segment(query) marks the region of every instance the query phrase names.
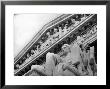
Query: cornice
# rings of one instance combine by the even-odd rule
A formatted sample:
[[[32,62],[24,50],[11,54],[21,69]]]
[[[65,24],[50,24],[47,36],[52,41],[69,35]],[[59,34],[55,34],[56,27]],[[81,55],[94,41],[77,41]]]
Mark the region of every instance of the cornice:
[[[42,28],[32,39],[19,53],[14,59],[15,64],[17,61],[18,60],[26,53],[28,49],[32,47],[32,45],[40,39],[40,38],[45,32],[46,31],[50,28],[51,28],[56,25],[60,23],[64,20],[73,15],[68,14],[64,14],[60,16],[46,24],[42,27]]]

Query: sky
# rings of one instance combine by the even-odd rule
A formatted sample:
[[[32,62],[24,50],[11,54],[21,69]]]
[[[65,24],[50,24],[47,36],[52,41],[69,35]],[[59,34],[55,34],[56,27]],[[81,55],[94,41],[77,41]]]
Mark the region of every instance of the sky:
[[[14,57],[18,55],[17,54],[27,45],[25,44],[28,44],[31,40],[43,26],[52,20],[61,15],[62,14],[15,14],[14,17]]]

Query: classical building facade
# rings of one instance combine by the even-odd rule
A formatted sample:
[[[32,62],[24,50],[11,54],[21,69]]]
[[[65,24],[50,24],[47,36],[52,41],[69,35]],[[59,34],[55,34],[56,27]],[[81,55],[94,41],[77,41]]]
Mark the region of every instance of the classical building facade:
[[[45,25],[36,35],[21,51],[14,59],[14,75],[17,76],[28,76],[33,74],[36,75],[38,74],[38,71],[31,70],[31,66],[34,65],[41,65],[45,62],[46,58],[47,51],[48,52],[52,52],[60,55],[62,54],[61,49],[62,45],[65,44],[69,44],[74,46],[74,44],[76,41],[77,36],[80,36],[80,39],[82,39],[83,44],[86,50],[87,48],[87,51],[89,47],[94,46],[95,48],[95,59],[97,63],[97,15],[95,14],[63,14]],[[40,74],[40,75],[44,75],[45,76],[44,74]]]

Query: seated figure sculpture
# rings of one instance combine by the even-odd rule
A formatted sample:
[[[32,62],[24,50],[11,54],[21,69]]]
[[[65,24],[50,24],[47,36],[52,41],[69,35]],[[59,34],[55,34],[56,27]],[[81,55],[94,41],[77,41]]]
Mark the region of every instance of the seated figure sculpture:
[[[77,41],[78,44],[75,44],[73,48],[73,49],[72,51],[70,45],[66,44],[65,44],[62,46],[63,56],[60,56],[60,55],[48,52],[46,55],[46,59],[45,66],[43,67],[39,67],[39,65],[35,65],[37,66],[33,69],[37,69],[36,70],[41,72],[41,74],[44,74],[48,76],[79,76],[84,75],[83,70],[82,72],[82,67],[81,60],[80,51],[81,51],[79,46],[77,45],[79,44]],[[76,54],[73,54],[74,53]]]

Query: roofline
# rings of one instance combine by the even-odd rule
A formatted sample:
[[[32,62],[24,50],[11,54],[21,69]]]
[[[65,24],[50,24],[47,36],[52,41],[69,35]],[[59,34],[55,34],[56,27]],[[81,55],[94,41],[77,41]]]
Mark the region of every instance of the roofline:
[[[38,33],[31,39],[32,40],[25,45],[27,46],[23,46],[25,47],[20,51],[16,57],[14,57],[14,61],[15,61],[20,58],[22,57],[20,56],[23,56],[25,52],[27,52],[28,49],[37,41],[46,30],[55,25],[56,25],[56,23],[62,19],[63,21],[64,18],[69,16],[71,14],[63,14],[57,17],[53,20],[46,24],[41,28],[42,29],[38,31],[40,32],[36,32]]]

